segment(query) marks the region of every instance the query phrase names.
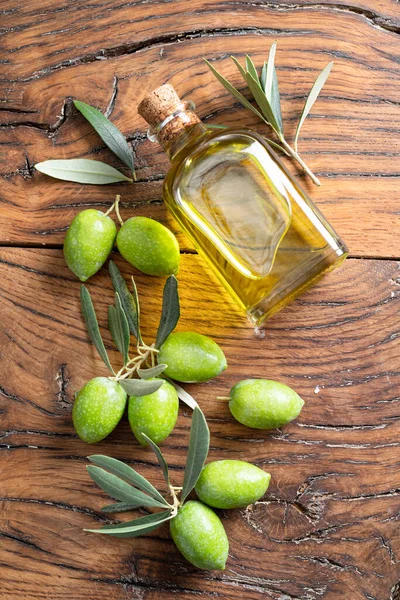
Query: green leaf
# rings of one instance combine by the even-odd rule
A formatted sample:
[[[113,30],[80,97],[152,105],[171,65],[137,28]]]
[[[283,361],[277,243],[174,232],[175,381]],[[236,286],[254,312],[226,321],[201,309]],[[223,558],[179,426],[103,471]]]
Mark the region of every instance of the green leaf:
[[[267,64],[266,78],[264,88],[265,93],[267,98],[269,102],[271,102],[274,67],[274,64],[277,45],[275,41],[270,47],[269,56]]]
[[[95,311],[93,305],[89,291],[84,285],[81,285],[81,289],[80,293],[82,313],[84,318],[89,336],[92,342],[95,346],[100,356],[105,364],[112,373],[115,373],[112,367],[101,336]]]
[[[250,110],[260,118],[264,121],[269,124],[269,123],[264,117],[250,102],[219,73],[206,59],[204,59],[206,63],[214,75],[227,91],[228,91],[246,108]]]
[[[122,306],[119,294],[116,291],[115,296],[115,308],[111,306],[109,308],[108,317],[109,327],[114,341],[118,349],[124,357],[124,365],[126,365],[129,359],[130,331],[128,321]]]
[[[178,289],[178,283],[175,276],[171,275],[166,281],[163,292],[162,312],[156,338],[156,348],[160,348],[160,347],[177,325],[180,315],[180,307]]]
[[[227,129],[228,127],[228,126],[213,124],[205,124],[205,126],[209,129]]]
[[[140,329],[140,306],[138,294],[136,284],[134,279],[132,275],[131,280],[132,278],[133,294],[133,300],[135,305],[137,318],[137,339],[140,344],[144,343],[143,342]]]
[[[231,58],[235,64],[242,76],[245,82],[246,82],[246,71],[240,63],[235,57],[231,55]]]
[[[272,110],[271,106],[266,97],[258,79],[256,80],[249,72],[247,75],[247,82],[254,99],[262,112],[266,120],[271,127],[279,134],[279,126],[276,120]]]
[[[129,511],[134,510],[140,507],[138,504],[127,504],[122,502],[118,502],[116,503],[110,504],[102,508],[101,511],[107,513],[114,513],[125,512]]]
[[[170,485],[169,476],[169,472],[167,463],[160,449],[147,435],[142,432],[142,435],[145,439],[156,455],[157,458],[163,473],[164,478],[168,486]]]
[[[275,56],[277,43],[273,42],[270,49],[268,62],[264,63],[263,71],[261,77],[261,84],[276,120],[279,127],[279,131],[283,132],[283,124],[281,110],[279,87],[274,61],[275,61]]]
[[[93,455],[88,457],[89,460],[97,466],[107,470],[114,475],[122,478],[126,481],[154,498],[162,503],[166,506],[170,506],[160,493],[150,482],[131,467],[123,462],[113,458],[101,455]]]
[[[148,379],[157,377],[166,369],[168,365],[164,364],[159,364],[155,366],[150,368],[144,369],[137,369],[138,376],[142,379]]]
[[[141,507],[158,507],[165,508],[165,502],[162,503],[130,485],[118,477],[106,471],[99,467],[98,466],[86,466],[90,476],[101,489],[112,497],[122,502],[129,504],[136,504]]]
[[[58,179],[86,184],[102,185],[126,181],[132,182],[133,181],[111,166],[96,160],[84,159],[66,159],[62,160],[50,160],[35,164],[36,170],[52,177]]]
[[[169,510],[149,515],[115,525],[112,524],[103,526],[101,529],[85,529],[85,531],[110,535],[117,537],[135,537],[152,531],[166,521],[172,519],[171,510]]]
[[[141,379],[122,379],[118,382],[123,388],[129,396],[139,397],[151,394],[159,389],[163,383],[163,379],[157,379],[148,381]]]
[[[199,406],[196,400],[185,390],[174,381],[168,378],[169,377],[163,377],[176,389],[179,399],[182,401],[193,410],[197,407],[199,407]]]
[[[114,261],[110,260],[109,263],[109,269],[114,289],[119,295],[129,326],[131,333],[138,339],[138,318],[136,309],[136,305],[132,296],[123,277]]]
[[[261,71],[260,82],[262,88],[265,92],[266,80],[266,76],[268,63],[265,61]]]
[[[259,81],[259,79],[257,71],[253,62],[249,55],[246,55],[246,66],[247,72],[251,74],[253,78],[257,81]]]
[[[295,150],[297,147],[297,143],[300,130],[306,118],[310,112],[313,106],[329,75],[334,63],[330,62],[323,70],[319,75],[314,83],[306,100],[302,113],[300,117],[295,136]]]
[[[188,451],[185,470],[181,501],[183,502],[196,484],[204,465],[208,453],[210,437],[208,426],[203,413],[199,407],[195,407],[193,414]]]
[[[135,173],[133,157],[133,153],[125,137],[115,125],[110,121],[97,109],[83,102],[77,100],[73,103],[81,113],[89,122],[107,146],[131,171],[135,179]]]

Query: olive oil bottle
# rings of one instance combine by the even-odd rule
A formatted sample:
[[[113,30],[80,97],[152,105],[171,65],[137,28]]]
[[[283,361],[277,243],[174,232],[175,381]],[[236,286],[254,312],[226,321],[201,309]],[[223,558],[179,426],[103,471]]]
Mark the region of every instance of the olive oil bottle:
[[[160,142],[172,162],[164,183],[164,200],[169,209],[224,286],[244,310],[252,323],[258,326],[300,294],[326,272],[338,266],[347,256],[347,248],[309,198],[299,187],[274,152],[261,136],[249,130],[239,129],[210,130],[204,126],[193,111],[192,102],[182,103],[171,85],[163,85],[147,95],[137,109],[150,125],[149,138]]]

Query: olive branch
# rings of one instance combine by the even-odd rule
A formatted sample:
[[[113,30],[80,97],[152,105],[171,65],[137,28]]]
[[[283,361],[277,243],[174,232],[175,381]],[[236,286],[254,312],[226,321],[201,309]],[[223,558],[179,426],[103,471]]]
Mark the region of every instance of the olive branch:
[[[102,508],[104,513],[121,513],[140,508],[146,509],[153,508],[164,510],[118,524],[110,524],[97,529],[85,529],[85,531],[109,535],[120,538],[135,537],[152,531],[165,522],[174,518],[190,493],[194,488],[201,473],[208,454],[210,437],[209,429],[204,415],[192,397],[195,407],[193,413],[183,483],[182,487],[173,486],[170,481],[168,465],[160,449],[150,438],[143,434],[147,442],[155,453],[168,488],[168,493],[164,495],[153,486],[150,482],[131,467],[119,460],[101,455],[93,455],[88,457],[93,464],[87,467],[89,475],[99,487],[117,501]]]
[[[116,372],[112,365],[102,337],[100,331],[96,314],[90,293],[86,286],[82,284],[80,294],[82,312],[89,336],[102,360],[112,374],[109,379],[117,381],[130,396],[141,396],[153,393],[159,389],[163,383],[162,379],[152,380],[163,373],[168,365],[164,364],[157,364],[155,359],[160,347],[177,325],[180,315],[180,308],[177,278],[173,275],[167,278],[163,291],[162,310],[155,342],[148,346],[144,341],[141,333],[140,316],[140,306],[138,293],[134,278],[131,278],[132,289],[131,293],[120,271],[115,263],[111,259],[108,266],[115,293],[114,305],[108,307],[108,327],[115,345],[123,358],[123,366]],[[136,356],[130,357],[131,334],[136,340]],[[139,379],[132,379],[136,373]]]

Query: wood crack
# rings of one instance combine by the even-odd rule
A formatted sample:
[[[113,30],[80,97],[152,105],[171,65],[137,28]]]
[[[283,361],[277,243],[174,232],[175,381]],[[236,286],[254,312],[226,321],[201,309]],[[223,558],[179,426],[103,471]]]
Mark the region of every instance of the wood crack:
[[[235,4],[246,4],[250,6],[263,8],[275,11],[285,12],[289,10],[310,11],[323,10],[335,12],[350,13],[362,16],[372,25],[383,30],[400,34],[400,23],[389,18],[384,17],[373,11],[361,7],[348,5],[319,2],[314,4],[300,4],[287,2],[283,4],[278,4],[270,2],[258,2],[255,0],[252,2],[229,2],[228,5]]]
[[[358,566],[344,564],[326,557],[308,556],[296,555],[294,558],[312,563],[326,567],[335,571],[346,572],[353,572],[359,575],[363,576],[366,574],[357,567]]]
[[[281,34],[304,35],[311,33],[308,29],[303,31],[295,30],[289,32],[285,29],[276,29],[252,27],[229,27],[225,28],[200,28],[173,34],[164,34],[159,36],[155,36],[138,42],[126,43],[119,46],[103,49],[84,55],[74,58],[66,60],[56,64],[34,72],[28,77],[2,81],[9,83],[25,83],[39,79],[42,76],[46,76],[51,74],[58,70],[90,63],[101,60],[105,60],[127,55],[131,55],[141,51],[147,51],[160,46],[164,46],[196,38],[209,37],[218,37],[241,36],[251,33],[258,35],[277,35]]]
[[[103,514],[92,510],[88,508],[82,507],[76,505],[59,502],[30,498],[6,497],[0,497],[0,502],[10,502],[21,503],[34,504],[48,506],[61,509],[83,514],[88,515],[100,522],[105,523],[111,523],[115,521],[111,520]]]

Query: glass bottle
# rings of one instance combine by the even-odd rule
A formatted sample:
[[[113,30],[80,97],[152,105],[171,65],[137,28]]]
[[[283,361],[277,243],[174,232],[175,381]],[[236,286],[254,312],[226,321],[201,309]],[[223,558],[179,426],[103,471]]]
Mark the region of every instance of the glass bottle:
[[[147,95],[138,107],[139,114],[150,124],[149,139],[161,143],[171,162],[171,167],[165,179],[163,192],[165,203],[223,285],[246,313],[252,324],[258,326],[313,284],[325,273],[339,265],[347,257],[348,249],[311,200],[301,189],[265,140],[255,132],[241,128],[217,130],[206,128],[193,111],[194,105],[190,102],[182,103],[171,85],[163,85]]]

